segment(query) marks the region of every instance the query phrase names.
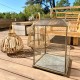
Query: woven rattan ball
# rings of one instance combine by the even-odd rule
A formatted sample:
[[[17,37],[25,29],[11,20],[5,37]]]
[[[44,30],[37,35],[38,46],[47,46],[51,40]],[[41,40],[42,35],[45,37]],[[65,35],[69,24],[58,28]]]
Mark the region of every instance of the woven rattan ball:
[[[5,53],[14,53],[18,52],[23,49],[23,43],[21,38],[13,32],[9,32],[7,37],[6,38],[2,40],[1,47],[1,51]]]

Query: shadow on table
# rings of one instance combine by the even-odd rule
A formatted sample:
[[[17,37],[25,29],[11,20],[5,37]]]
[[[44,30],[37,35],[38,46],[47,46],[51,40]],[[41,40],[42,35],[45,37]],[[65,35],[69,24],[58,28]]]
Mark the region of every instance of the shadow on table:
[[[23,58],[32,57],[33,55],[33,50],[24,50],[16,53],[8,54],[6,54],[10,57],[15,58]]]

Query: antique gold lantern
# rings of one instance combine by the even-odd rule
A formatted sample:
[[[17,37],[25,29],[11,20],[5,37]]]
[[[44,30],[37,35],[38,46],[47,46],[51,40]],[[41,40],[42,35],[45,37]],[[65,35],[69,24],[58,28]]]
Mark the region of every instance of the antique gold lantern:
[[[65,21],[66,20],[58,19],[48,19],[44,20],[40,20],[33,24],[35,25],[33,26],[34,32],[34,38],[33,43],[34,41],[34,48],[33,46],[34,50],[33,63],[33,67],[37,68],[51,72],[57,73],[63,75],[67,75],[67,74],[69,70],[69,62],[70,64],[69,52],[70,48],[68,44],[67,46],[67,33],[68,27]]]

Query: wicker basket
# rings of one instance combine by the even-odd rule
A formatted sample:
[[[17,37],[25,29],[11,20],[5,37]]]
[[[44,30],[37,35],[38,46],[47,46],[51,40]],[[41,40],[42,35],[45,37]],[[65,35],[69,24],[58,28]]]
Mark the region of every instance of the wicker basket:
[[[19,36],[14,33],[16,32],[11,31],[7,34],[9,35],[4,39],[2,40],[1,47],[1,51],[5,53],[14,53],[18,52],[23,49],[23,44],[22,40]]]

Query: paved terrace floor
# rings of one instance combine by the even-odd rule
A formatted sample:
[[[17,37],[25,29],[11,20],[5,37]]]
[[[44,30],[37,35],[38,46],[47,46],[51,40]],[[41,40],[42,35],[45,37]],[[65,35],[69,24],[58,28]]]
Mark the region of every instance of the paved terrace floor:
[[[26,52],[26,58],[24,54],[22,56],[20,55],[17,57],[13,55],[14,56],[10,56],[0,51],[0,80],[80,80],[80,46],[74,46],[74,50],[73,48],[70,52],[70,57],[72,60],[72,64],[69,78],[55,74],[44,71],[38,69],[32,68],[33,60],[32,56],[34,55],[32,53],[28,54],[30,53],[27,54]],[[2,31],[1,29],[0,34],[0,42],[1,44],[1,40],[7,35],[8,31],[9,30]],[[27,39],[26,37],[22,37],[24,44],[25,48],[27,47],[26,44],[26,39]]]

